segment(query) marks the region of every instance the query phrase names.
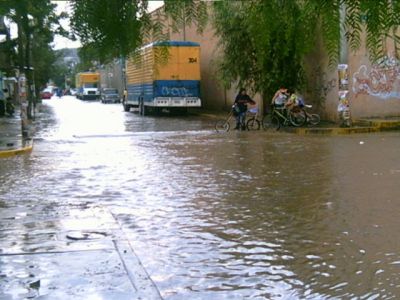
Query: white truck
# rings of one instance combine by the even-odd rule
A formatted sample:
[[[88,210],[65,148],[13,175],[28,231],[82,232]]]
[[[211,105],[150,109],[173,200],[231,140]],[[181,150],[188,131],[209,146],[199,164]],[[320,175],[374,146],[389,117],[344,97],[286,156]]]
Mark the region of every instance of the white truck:
[[[77,74],[76,75],[76,83],[77,93],[76,95],[78,99],[85,100],[96,100],[100,99],[99,82],[100,84],[100,74],[95,72],[82,72]]]

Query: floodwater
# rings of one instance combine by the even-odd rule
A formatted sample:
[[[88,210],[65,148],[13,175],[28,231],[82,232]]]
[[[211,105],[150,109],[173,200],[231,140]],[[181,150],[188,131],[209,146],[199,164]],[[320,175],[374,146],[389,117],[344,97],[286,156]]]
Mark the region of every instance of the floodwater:
[[[220,134],[213,131],[213,120],[196,116],[190,117],[169,116],[143,117],[131,112],[123,112],[121,105],[83,102],[70,97],[45,101],[36,121],[35,145],[32,155],[1,160],[0,168],[0,208],[13,201],[34,208],[36,203],[52,205],[94,205],[106,207],[116,219],[133,246],[134,250],[164,299],[397,299],[400,295],[400,155],[400,134],[396,132],[376,134],[328,137],[322,136],[299,136],[287,133],[253,132],[231,132]]]

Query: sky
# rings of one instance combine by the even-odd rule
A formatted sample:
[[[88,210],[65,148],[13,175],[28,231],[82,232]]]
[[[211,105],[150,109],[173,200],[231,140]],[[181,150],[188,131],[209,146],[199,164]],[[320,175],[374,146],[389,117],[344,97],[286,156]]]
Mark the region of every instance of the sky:
[[[53,48],[56,50],[64,48],[76,48],[81,46],[81,43],[78,41],[72,41],[68,39],[61,36],[56,35],[54,39]],[[56,12],[58,14],[64,11],[68,13],[71,13],[71,9],[69,6],[69,1],[51,1],[57,4]],[[149,5],[148,7],[149,11],[152,11],[163,5],[163,1],[149,1]],[[66,20],[62,20],[61,25],[67,30],[71,29],[70,28],[69,24],[69,20],[65,19]]]
[[[54,41],[52,45],[55,50],[66,48],[76,48],[81,46],[81,43],[78,41],[72,41],[59,35],[55,35]],[[69,5],[69,1],[51,1],[57,4],[56,10],[57,14],[64,12],[71,13],[71,9]],[[149,8],[148,6],[150,12],[158,8],[163,5],[163,1],[150,1],[149,2]],[[7,26],[10,26],[10,32],[12,37],[17,37],[17,29],[15,24],[7,24]],[[61,20],[61,25],[67,30],[71,29],[70,28],[68,19]]]
[[[56,50],[64,48],[76,48],[81,46],[81,43],[78,41],[72,41],[64,37],[57,35],[54,37],[53,48]],[[56,11],[57,14],[60,14],[62,12],[66,12],[69,14],[71,13],[71,9],[69,5],[69,1],[52,1],[52,2],[57,4]],[[69,30],[70,28],[68,19],[64,19],[60,22],[64,29]]]

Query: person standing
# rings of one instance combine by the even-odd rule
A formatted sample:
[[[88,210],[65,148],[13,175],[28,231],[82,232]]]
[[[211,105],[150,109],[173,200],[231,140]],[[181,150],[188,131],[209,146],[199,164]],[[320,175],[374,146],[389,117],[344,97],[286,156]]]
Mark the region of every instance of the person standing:
[[[257,103],[256,102],[250,98],[250,96],[246,93],[246,89],[242,88],[241,87],[238,94],[235,99],[234,105],[235,105],[237,110],[236,115],[236,125],[235,129],[237,130],[241,129],[244,130],[246,129],[245,122],[246,115],[247,109],[247,105],[249,104],[253,105]]]

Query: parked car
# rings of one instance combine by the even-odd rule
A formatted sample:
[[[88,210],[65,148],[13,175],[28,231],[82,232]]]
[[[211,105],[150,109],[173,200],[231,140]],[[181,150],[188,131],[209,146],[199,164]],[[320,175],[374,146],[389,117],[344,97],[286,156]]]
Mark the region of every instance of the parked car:
[[[51,99],[51,98],[53,95],[52,91],[49,89],[45,89],[39,94],[41,95],[41,99]]]
[[[106,88],[102,89],[100,98],[102,103],[120,103],[121,99],[117,89],[113,88]]]

